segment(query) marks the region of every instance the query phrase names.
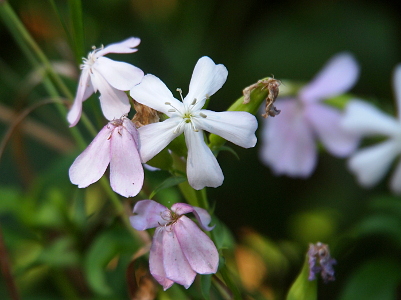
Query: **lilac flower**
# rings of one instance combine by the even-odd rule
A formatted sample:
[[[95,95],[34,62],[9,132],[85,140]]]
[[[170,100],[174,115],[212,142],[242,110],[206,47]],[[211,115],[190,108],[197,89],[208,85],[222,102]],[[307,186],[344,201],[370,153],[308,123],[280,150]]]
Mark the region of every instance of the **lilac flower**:
[[[308,279],[311,281],[316,279],[316,274],[320,273],[323,280],[326,284],[329,281],[335,281],[333,265],[336,265],[336,260],[331,257],[328,245],[319,242],[315,244],[310,244],[308,252],[310,270]]]
[[[344,157],[352,153],[358,145],[358,137],[343,130],[340,125],[341,113],[336,109],[320,102],[325,99],[339,95],[347,91],[354,85],[359,73],[359,68],[353,57],[345,52],[333,57],[314,79],[300,90],[296,98],[283,98],[276,101],[277,108],[282,112],[275,118],[265,118],[262,134],[262,145],[260,153],[261,160],[273,169],[274,173],[278,175],[285,174],[292,177],[301,177],[305,178],[311,175],[315,167],[317,158],[316,139],[319,138],[327,150],[335,156]]]
[[[105,172],[108,165],[110,164],[110,185],[115,192],[125,197],[132,197],[138,194],[142,187],[144,178],[144,173],[138,149],[138,134],[137,130],[131,121],[125,117],[111,121],[103,128],[91,143],[74,161],[69,170],[69,176],[72,183],[78,185],[79,188],[84,188],[99,180]]]
[[[136,203],[133,211],[135,215],[130,217],[131,225],[138,230],[143,230],[156,227],[150,251],[149,264],[150,272],[155,279],[163,286],[164,290],[168,289],[175,282],[182,285],[187,289],[193,282],[197,273],[202,274],[212,274],[217,272],[219,257],[216,247],[209,237],[203,232],[199,228],[193,221],[184,215],[184,214],[193,212],[203,230],[211,231],[214,227],[207,226],[212,219],[206,210],[183,203],[177,203],[172,206],[170,211],[164,206],[152,200],[143,200]]]
[[[348,163],[350,169],[357,177],[360,184],[366,187],[371,187],[378,183],[388,170],[391,164],[401,153],[401,64],[396,67],[394,74],[393,82],[396,98],[398,117],[388,116],[370,104],[360,100],[351,100],[348,104],[345,112],[345,116],[342,124],[345,129],[352,133],[367,136],[377,135],[388,137],[388,139],[376,145],[364,148],[351,156]],[[399,194],[401,193],[401,161],[398,162],[390,182],[390,187],[393,192]]]
[[[93,51],[89,53],[88,58],[83,58],[83,63],[81,66],[82,71],[79,82],[77,93],[73,104],[67,116],[67,119],[71,127],[76,125],[80,118],[82,110],[82,102],[84,101],[95,92],[99,90],[101,107],[104,115],[108,120],[116,119],[129,113],[130,105],[127,95],[122,91],[127,91],[142,80],[144,75],[142,70],[134,66],[124,62],[114,61],[103,56],[109,53],[132,53],[137,51],[135,47],[139,45],[141,39],[132,37],[119,43],[112,44]]]
[[[158,78],[149,74],[145,76],[140,84],[132,88],[130,94],[138,102],[165,114],[170,118],[164,121],[147,125],[138,129],[141,142],[141,155],[144,162],[148,161],[161,151],[176,137],[184,133],[188,150],[187,167],[187,175],[189,183],[193,188],[199,190],[206,186],[217,187],[221,185],[224,179],[222,171],[215,157],[204,141],[204,130],[216,134],[233,143],[246,148],[255,146],[257,140],[255,134],[257,127],[257,122],[254,116],[246,112],[216,112],[202,109],[206,100],[220,89],[226,80],[228,73],[226,68],[222,64],[217,65],[208,57],[202,57],[198,61],[194,69],[187,96],[181,102],[175,99],[164,83]]]

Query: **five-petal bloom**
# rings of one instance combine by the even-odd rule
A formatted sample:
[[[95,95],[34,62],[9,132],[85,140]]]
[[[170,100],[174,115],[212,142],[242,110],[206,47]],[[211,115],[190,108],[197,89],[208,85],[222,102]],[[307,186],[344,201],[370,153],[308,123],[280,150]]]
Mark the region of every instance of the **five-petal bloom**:
[[[255,134],[257,127],[257,122],[254,116],[246,112],[218,112],[202,109],[206,100],[220,89],[225,82],[228,74],[227,69],[222,64],[217,65],[208,57],[202,57],[198,61],[194,69],[189,88],[189,92],[182,102],[174,98],[172,94],[163,82],[158,78],[149,74],[144,77],[141,83],[131,89],[130,94],[136,101],[166,114],[169,118],[165,121],[151,124],[139,128],[141,147],[141,155],[144,162],[148,161],[161,151],[175,138],[184,132],[186,144],[188,149],[187,166],[187,175],[189,183],[192,187],[198,190],[206,186],[217,187],[221,185],[224,179],[222,171],[215,157],[204,141],[204,130],[216,134],[233,143],[242,147],[247,148],[255,146],[257,140]]]
[[[86,100],[92,93],[99,90],[100,94],[99,98],[104,116],[109,120],[117,119],[128,113],[130,109],[130,104],[127,95],[122,91],[127,91],[140,82],[144,75],[142,70],[130,64],[124,62],[114,61],[103,56],[109,53],[132,53],[138,51],[135,47],[139,45],[141,39],[132,37],[119,43],[112,44],[93,51],[89,53],[88,58],[84,58],[81,67],[82,71],[74,103],[66,117],[71,127],[76,125],[80,118],[82,110],[82,102]]]
[[[319,102],[325,99],[339,95],[349,90],[354,84],[359,74],[359,67],[351,54],[343,53],[334,56],[313,80],[299,91],[297,98],[286,98],[276,101],[277,108],[281,110],[280,116],[265,119],[262,135],[262,144],[260,155],[263,162],[272,168],[274,173],[278,175],[284,174],[294,177],[309,177],[315,168],[317,158],[316,135],[320,139],[324,146],[331,154],[341,157],[349,156],[358,146],[359,137],[342,129],[340,123],[342,115],[337,109]]]
[[[133,211],[135,215],[130,217],[131,225],[138,230],[143,230],[156,227],[150,251],[149,266],[152,275],[163,287],[165,291],[175,282],[182,285],[187,289],[193,282],[197,273],[202,274],[213,274],[217,272],[219,257],[218,252],[214,244],[208,236],[203,232],[199,228],[193,221],[183,214],[192,212],[203,229],[209,231],[215,228],[207,226],[212,219],[206,210],[183,203],[177,203],[172,206],[170,211],[164,206],[152,200],[143,200],[136,203]]]
[[[387,136],[389,139],[377,145],[367,147],[357,152],[350,157],[348,164],[350,170],[356,174],[360,184],[366,187],[371,187],[377,183],[385,174],[396,157],[401,154],[401,64],[396,67],[393,80],[398,111],[398,117],[396,118],[386,115],[372,105],[360,100],[351,100],[347,106],[342,124],[345,129],[353,133],[368,136],[378,135],[383,136]],[[398,162],[390,183],[391,190],[395,193],[401,194],[401,162]]]
[[[74,161],[69,170],[69,176],[72,183],[78,185],[79,188],[84,188],[99,180],[105,172],[108,165],[110,164],[110,185],[115,192],[126,197],[132,197],[138,194],[142,187],[144,178],[144,173],[140,158],[138,141],[139,141],[137,130],[131,121],[125,117],[111,121],[101,130],[92,142]]]

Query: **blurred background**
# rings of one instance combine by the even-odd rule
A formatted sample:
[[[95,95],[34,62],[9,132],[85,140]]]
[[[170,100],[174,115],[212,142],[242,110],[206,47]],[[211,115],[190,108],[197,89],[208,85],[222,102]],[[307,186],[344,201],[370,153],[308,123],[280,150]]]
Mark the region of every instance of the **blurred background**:
[[[227,109],[233,101],[241,96],[243,88],[266,76],[303,82],[308,82],[332,55],[342,51],[350,51],[361,65],[360,79],[351,92],[372,102],[388,113],[394,114],[394,96],[391,82],[394,66],[401,62],[400,11],[394,2],[360,1],[334,1],[180,0],[110,0],[106,1],[82,1],[84,28],[84,46],[81,56],[86,56],[93,46],[107,45],[135,35],[142,40],[137,53],[130,55],[108,55],[113,59],[126,61],[162,79],[171,90],[181,87],[185,96],[195,62],[204,54],[227,67],[229,74],[226,84],[212,99],[208,108],[218,111]],[[208,189],[209,198],[215,206],[215,214],[232,232],[234,240],[266,262],[267,270],[247,288],[254,292],[264,285],[263,296],[268,299],[281,299],[299,271],[309,243],[320,241],[331,244],[333,256],[338,260],[336,281],[327,285],[319,283],[320,299],[401,299],[401,199],[390,194],[386,179],[372,190],[361,189],[346,167],[346,160],[335,158],[322,151],[314,174],[309,179],[294,179],[283,176],[277,177],[258,160],[258,148],[244,149],[232,145],[240,160],[227,151],[218,156],[225,178],[224,184],[216,189]],[[51,104],[38,107],[29,114],[23,126],[16,128],[5,146],[0,162],[0,222],[13,269],[23,299],[126,299],[125,270],[132,254],[139,247],[135,244],[122,246],[124,254],[114,268],[109,262],[113,253],[99,254],[104,260],[94,262],[98,269],[90,269],[88,261],[95,260],[102,243],[121,241],[125,244],[129,236],[113,218],[107,216],[108,206],[104,195],[95,187],[80,192],[69,182],[67,170],[79,152],[73,141],[69,128],[55,107]],[[4,25],[0,21],[0,129],[2,141],[15,115],[34,104],[50,97],[40,84],[41,72],[32,67]],[[79,74],[78,63],[59,18],[50,2],[41,0],[8,1],[48,57],[65,76],[65,80],[74,94]],[[92,100],[85,102],[84,107],[99,129],[105,124],[95,95]],[[101,281],[92,278],[107,265],[109,272],[106,279],[112,290],[110,296],[101,296]],[[68,1],[54,2],[68,28]],[[9,299],[5,276],[0,278],[0,299]],[[238,250],[233,259],[244,260],[250,252]],[[165,191],[165,197],[180,197],[173,191]],[[79,124],[89,143],[92,136]],[[255,274],[255,269],[249,264],[248,274]],[[150,175],[156,181],[165,175]],[[272,258],[267,252],[281,254]],[[254,246],[260,242],[266,248]]]

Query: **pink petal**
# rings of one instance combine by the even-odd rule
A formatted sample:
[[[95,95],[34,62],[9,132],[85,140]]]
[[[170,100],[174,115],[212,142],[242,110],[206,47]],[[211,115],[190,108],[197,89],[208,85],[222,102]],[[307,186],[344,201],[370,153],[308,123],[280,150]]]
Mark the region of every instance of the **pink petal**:
[[[130,217],[130,221],[132,226],[137,230],[143,230],[156,227],[163,225],[168,222],[162,218],[162,213],[163,213],[169,210],[166,207],[152,200],[141,200],[136,203],[133,210],[134,215]]]
[[[359,67],[356,61],[352,55],[348,53],[339,53],[330,59],[319,73],[315,77],[311,82],[300,91],[299,95],[302,100],[308,102],[312,102],[336,96],[346,92],[354,85],[359,75]]]
[[[263,162],[272,168],[273,172],[278,175],[283,174],[293,177],[301,177],[305,178],[311,175],[315,167],[317,153],[313,133],[310,127],[304,117],[302,108],[297,100],[293,99],[284,99],[276,102],[277,109],[281,110],[280,115],[274,118],[268,118],[264,120],[262,132],[262,145],[260,149],[260,157]]]
[[[187,95],[184,100],[185,105],[190,105],[194,99],[197,99],[197,103],[193,110],[201,109],[203,106],[206,99],[214,94],[222,87],[226,80],[228,75],[228,72],[225,66],[221,64],[216,65],[213,60],[206,56],[199,59],[194,69],[189,87],[189,91]]]
[[[127,115],[130,110],[130,106],[128,98],[126,94],[122,91],[118,90],[114,88],[104,79],[100,73],[94,72],[91,77],[94,87],[99,90],[100,94],[101,94],[99,98],[103,114],[109,120],[120,119],[122,116]]]
[[[356,175],[360,184],[366,187],[371,187],[381,180],[381,179],[389,169],[392,162],[399,153],[399,144],[393,140],[388,140],[377,145],[365,148],[356,153],[349,159],[348,164],[349,169]]]
[[[105,57],[99,57],[93,67],[96,71],[100,73],[111,86],[118,90],[127,91],[137,84],[140,83],[144,75],[142,70],[130,64],[124,62],[116,61],[110,59]]]
[[[207,116],[206,118],[198,118],[200,129],[216,134],[233,143],[239,146],[246,148],[254,147],[257,141],[255,134],[258,124],[255,116],[249,113],[245,112],[236,111],[216,112],[208,110],[202,110],[201,112]]]
[[[70,124],[70,128],[71,127],[75,126],[78,122],[80,118],[82,111],[82,102],[86,100],[94,91],[92,84],[90,80],[89,71],[89,69],[84,69],[81,74],[79,82],[76,96],[74,102],[67,115],[67,119]]]
[[[317,103],[313,104],[308,104],[305,109],[305,114],[309,121],[313,126],[314,129],[327,150],[332,154],[336,156],[343,157],[350,155],[357,147],[360,139],[358,134],[354,134],[347,131],[341,127],[341,121],[342,117],[341,112],[334,108]]]
[[[179,215],[187,214],[192,212],[194,214],[200,225],[204,230],[208,231],[212,230],[215,226],[211,226],[209,227],[208,225],[211,221],[211,217],[207,210],[184,203],[175,203],[171,208],[171,210]]]
[[[142,159],[144,163],[151,159],[167,146],[171,141],[183,132],[179,132],[174,133],[175,128],[179,123],[181,118],[171,118],[162,122],[154,123],[143,126],[138,129],[140,140],[140,151]]]
[[[138,102],[142,104],[150,107],[169,116],[170,116],[174,113],[168,111],[173,108],[172,106],[182,111],[183,107],[183,103],[180,101],[174,98],[172,93],[162,81],[157,77],[148,73],[147,75],[143,77],[141,83],[133,87],[130,92],[131,97]],[[171,106],[164,104],[167,102],[171,103]]]
[[[196,190],[200,190],[206,186],[211,187],[218,187],[223,183],[224,177],[221,169],[216,159],[211,150],[207,146],[204,141],[204,136],[202,130],[195,132],[190,125],[185,125],[184,131],[185,139],[188,150],[187,165],[187,175],[189,184]]]
[[[395,69],[394,71],[393,80],[393,86],[394,90],[397,109],[398,115],[398,119],[401,120],[401,64],[398,64]]]
[[[177,237],[174,232],[173,228],[169,226],[164,230],[163,237],[163,262],[165,273],[167,278],[177,283],[183,285],[186,289],[192,284],[195,278],[196,274],[193,270],[185,257],[180,245]]]
[[[401,193],[401,164],[400,160],[399,160],[393,174],[391,178],[390,185],[391,190],[396,194],[400,195]]]
[[[98,57],[101,56],[107,55],[109,53],[132,53],[137,51],[139,50],[134,48],[140,44],[140,38],[132,37],[129,38],[119,43],[114,43],[107,46],[104,49],[100,50],[96,53]]]
[[[166,227],[157,227],[154,234],[150,251],[149,262],[149,266],[150,272],[155,279],[163,286],[164,290],[166,290],[173,285],[174,281],[170,280],[166,277],[166,274],[163,262],[163,251],[164,247],[163,242],[163,237],[166,232]]]
[[[72,183],[78,185],[79,188],[84,188],[97,181],[102,177],[110,161],[110,141],[109,139],[111,131],[106,124],[91,143],[74,161],[69,170],[69,176]]]
[[[136,142],[128,130],[121,126],[122,127],[116,127],[112,133],[111,142],[110,177],[110,185],[115,192],[126,197],[131,197],[135,196],[139,193],[143,186],[144,174],[140,156],[138,151]]]
[[[212,274],[217,272],[219,260],[219,255],[215,245],[209,237],[203,232],[199,228],[195,223],[185,216],[182,216],[173,227],[173,229],[183,252],[191,267],[194,271],[200,274]]]

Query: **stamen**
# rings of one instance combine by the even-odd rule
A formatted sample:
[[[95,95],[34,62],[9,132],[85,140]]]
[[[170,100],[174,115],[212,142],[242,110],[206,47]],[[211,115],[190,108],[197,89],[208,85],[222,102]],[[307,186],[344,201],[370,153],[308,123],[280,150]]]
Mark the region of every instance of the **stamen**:
[[[180,95],[181,99],[181,101],[183,101],[182,90],[181,88],[177,88],[176,91],[178,91]]]
[[[175,112],[177,110],[173,109],[169,109],[168,112]]]
[[[93,45],[92,48],[92,50],[96,50],[96,46]]]
[[[200,116],[204,118],[207,118],[207,115],[203,114],[204,113],[199,113]]]
[[[191,104],[191,105],[195,105],[197,101],[197,99],[195,97],[193,101]]]

